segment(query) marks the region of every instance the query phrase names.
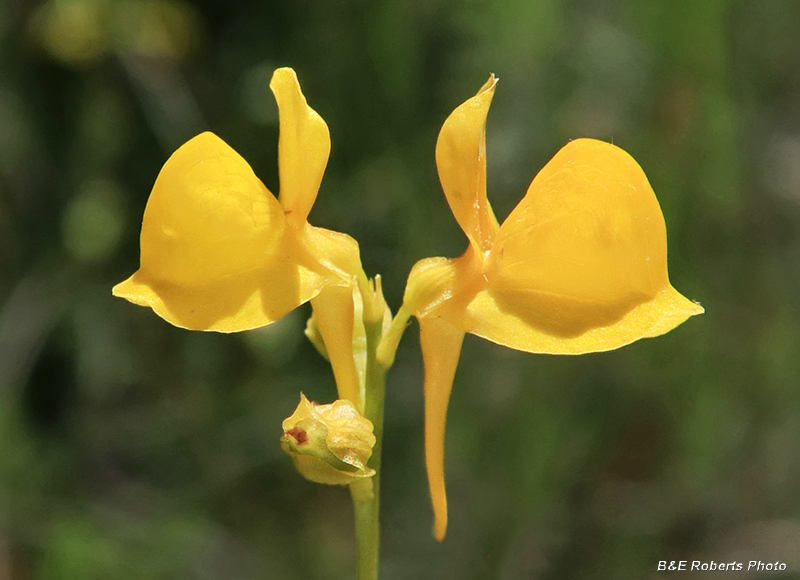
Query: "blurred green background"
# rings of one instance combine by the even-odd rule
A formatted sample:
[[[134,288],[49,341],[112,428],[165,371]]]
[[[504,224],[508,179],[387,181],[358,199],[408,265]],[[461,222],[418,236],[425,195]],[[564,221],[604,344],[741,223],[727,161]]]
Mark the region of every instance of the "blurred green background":
[[[382,274],[389,305],[398,308],[409,269],[421,257],[460,255],[467,246],[438,185],[433,152],[442,120],[495,73],[500,79],[487,130],[489,197],[501,221],[521,198],[534,174],[568,139],[586,136],[612,141],[630,152],[645,169],[661,202],[668,228],[671,282],[707,311],[665,336],[609,353],[574,357],[528,356],[467,336],[451,401],[446,462],[451,519],[447,540],[435,543],[423,458],[422,366],[415,323],[407,332],[388,380],[382,514],[382,579],[502,579],[655,578],[660,560],[784,561],[797,579],[800,560],[800,169],[800,3],[789,0],[507,0],[188,2],[168,0],[0,0],[0,579],[345,579],[354,577],[355,550],[350,500],[344,489],[306,483],[279,448],[280,422],[293,411],[301,392],[322,403],[336,397],[330,369],[303,336],[306,307],[265,329],[233,335],[194,333],[173,328],[148,310],[111,297],[110,288],[138,268],[138,231],[147,196],[162,163],[181,143],[202,130],[212,129],[242,154],[272,191],[277,191],[277,110],[267,84],[276,66],[295,67],[309,102],[331,126],[332,156],[310,221],[358,238],[367,274]]]

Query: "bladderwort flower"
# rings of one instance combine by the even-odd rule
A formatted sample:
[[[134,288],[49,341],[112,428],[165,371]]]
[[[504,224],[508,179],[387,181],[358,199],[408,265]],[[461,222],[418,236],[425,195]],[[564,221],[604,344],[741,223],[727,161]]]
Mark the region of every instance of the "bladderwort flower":
[[[295,413],[285,421],[281,443],[302,475],[314,482],[347,485],[355,508],[359,580],[376,580],[378,567],[379,473],[386,369],[374,356],[383,334],[390,324],[392,315],[383,298],[380,275],[370,281],[362,269],[358,243],[347,235],[309,225],[307,218],[318,192],[332,145],[326,123],[307,103],[293,69],[276,69],[270,84],[279,108],[278,166],[281,192],[277,198],[264,186],[247,162],[220,138],[209,132],[200,134],[176,150],[160,171],[145,209],[140,238],[140,267],[132,276],[112,289],[114,295],[150,308],[169,323],[189,330],[237,332],[268,325],[308,301],[314,311],[305,331],[308,338],[332,366],[339,398],[328,406],[309,402],[303,396]]]
[[[591,139],[579,139],[566,144],[535,177],[523,199],[500,226],[492,210],[486,194],[485,122],[497,81],[493,74],[479,92],[456,109],[445,121],[436,144],[436,159],[440,180],[450,208],[470,243],[464,255],[457,259],[431,258],[418,262],[409,274],[403,306],[419,320],[424,364],[426,464],[435,518],[434,533],[441,542],[448,526],[443,464],[446,412],[464,335],[468,332],[513,349],[534,353],[577,354],[615,349],[642,338],[662,335],[704,309],[681,295],[670,284],[667,273],[667,247],[665,223],[657,199],[642,169],[630,155],[614,145]]]
[[[209,131],[196,136],[174,152],[160,171],[145,209],[140,238],[141,252],[140,269],[113,289],[114,295],[153,309],[162,318],[176,326],[192,330],[235,332],[266,326],[309,300],[312,305],[315,331],[321,335],[326,353],[332,365],[340,398],[352,401],[360,412],[364,412],[363,369],[357,369],[353,350],[354,336],[364,333],[354,328],[354,304],[360,303],[359,284],[365,281],[357,242],[347,235],[309,225],[307,217],[316,198],[330,152],[330,138],[327,124],[307,103],[293,69],[276,69],[270,84],[278,105],[280,130],[278,150],[280,193],[277,199],[256,176],[248,163],[219,137]]]

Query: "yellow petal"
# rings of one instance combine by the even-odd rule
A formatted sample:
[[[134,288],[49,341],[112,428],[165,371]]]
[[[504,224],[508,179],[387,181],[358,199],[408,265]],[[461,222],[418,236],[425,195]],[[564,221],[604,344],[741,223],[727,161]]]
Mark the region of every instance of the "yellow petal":
[[[435,537],[440,541],[444,539],[447,527],[447,505],[444,476],[444,450],[446,415],[450,394],[464,336],[464,332],[439,317],[419,318],[421,347],[423,355],[425,371],[425,434],[426,464],[429,484],[435,519],[434,528]]]
[[[483,256],[470,245],[463,256],[454,259],[438,258],[427,258],[416,263],[409,275],[403,301],[405,307],[418,318],[435,316],[443,318],[463,330],[469,331],[469,324],[465,318],[465,310],[477,293],[486,287],[487,281],[483,273]]]
[[[472,244],[482,252],[489,249],[499,225],[486,196],[486,166],[485,133],[486,119],[494,92],[497,79],[492,75],[476,95],[457,108],[446,120],[439,135],[436,146],[436,160],[440,179],[445,194],[454,216]]]
[[[135,304],[152,308],[154,312],[169,323],[185,329],[224,332],[236,332],[264,326],[277,320],[295,308],[311,299],[325,284],[325,279],[312,270],[287,262],[269,271],[257,271],[235,277],[220,283],[194,287],[178,285],[148,277],[141,269],[111,290],[114,296],[124,298]]]
[[[471,321],[463,325],[472,333],[499,344],[527,352],[554,354],[579,354],[612,350],[626,345],[642,338],[658,336],[670,331],[691,316],[702,313],[703,307],[686,299],[672,287],[668,286],[649,301],[635,306],[623,314],[621,318],[608,325],[592,327],[579,334],[570,335],[558,334],[564,327],[556,320],[557,314],[547,313],[547,302],[541,303],[541,309],[535,319],[515,314],[515,311],[500,307],[490,291],[486,290],[479,292],[469,305],[466,319]],[[526,315],[534,311],[533,307],[528,307]],[[569,315],[576,314],[573,309]]]
[[[300,227],[305,221],[315,200],[330,153],[330,139],[328,127],[324,121],[314,110],[309,107],[300,87],[296,74],[291,68],[279,68],[274,73],[270,85],[279,107],[280,129],[278,154],[280,186],[280,201],[286,213],[288,222]]]
[[[144,213],[141,237],[141,258],[147,274],[155,278],[185,285],[209,284],[262,267],[273,259],[284,233],[283,210],[275,198],[255,175],[247,162],[221,139],[207,131],[195,137],[179,148],[168,160],[158,175]]]
[[[470,306],[470,315],[474,322],[472,332],[496,342],[531,352],[582,352],[615,348],[638,339],[664,332],[703,310],[679,295],[668,283],[666,230],[659,204],[642,170],[629,154],[611,144],[589,139],[579,139],[562,148],[534,179],[525,197],[501,226],[487,263],[488,289],[479,294]],[[673,325],[656,333],[654,329],[663,327],[666,319]]]
[[[315,322],[323,339],[328,357],[333,369],[340,399],[350,399],[363,413],[363,386],[356,361],[355,340],[363,330],[363,321],[359,320],[360,328],[354,327],[354,279],[362,270],[358,243],[346,234],[312,226],[306,223],[298,233],[299,242],[308,255],[318,266],[318,270],[325,275],[326,288],[312,300]]]
[[[418,318],[424,317],[431,313],[444,303],[453,298],[455,280],[457,273],[454,260],[439,257],[423,259],[416,263],[409,274],[403,299],[403,304]]]
[[[353,287],[333,286],[325,289],[311,301],[315,321],[323,340],[335,377],[339,398],[351,401],[360,412],[364,413],[364,400],[361,391],[358,370],[355,363],[354,336],[354,310]]]
[[[316,295],[326,283],[325,275],[286,229],[283,208],[256,176],[246,161],[215,134],[203,133],[187,142],[172,155],[161,170],[145,209],[141,235],[141,267],[133,276],[113,289],[114,294],[138,304],[152,307],[155,312],[174,325],[195,330],[239,331],[268,324]]]
[[[329,283],[344,286],[351,286],[352,278],[363,271],[361,264],[359,247],[357,242],[351,237],[346,234],[312,226],[306,223],[300,231],[296,232],[297,239],[311,260],[330,278]]]

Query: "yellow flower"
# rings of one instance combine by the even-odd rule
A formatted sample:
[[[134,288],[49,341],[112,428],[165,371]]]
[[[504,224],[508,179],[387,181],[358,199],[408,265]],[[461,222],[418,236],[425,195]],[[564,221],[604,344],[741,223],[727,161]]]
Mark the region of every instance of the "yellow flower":
[[[183,144],[168,160],[157,177],[145,210],[140,240],[141,248],[140,269],[113,289],[113,294],[152,309],[169,323],[186,329],[226,332],[242,331],[270,324],[309,300],[333,368],[341,398],[351,400],[363,411],[363,400],[353,356],[354,279],[363,275],[357,242],[347,235],[312,226],[306,221],[318,191],[331,148],[328,128],[323,119],[307,104],[294,71],[288,67],[275,70],[270,86],[278,103],[280,119],[279,156],[280,197],[276,199],[255,174],[247,162],[220,138],[208,131]]]
[[[435,517],[435,536],[441,541],[446,533],[447,513],[443,467],[446,410],[464,335],[466,331],[505,346],[532,353],[577,354],[615,349],[642,338],[664,334],[693,315],[704,312],[701,306],[684,298],[670,285],[667,274],[666,226],[657,200],[639,164],[622,149],[600,141],[582,138],[566,144],[536,176],[523,199],[500,226],[486,196],[485,121],[497,82],[493,75],[477,94],[455,110],[444,123],[436,147],[436,160],[442,187],[455,218],[470,241],[465,254],[458,259],[432,258],[417,262],[409,276],[403,303],[419,320],[425,371],[425,419],[426,461]]]

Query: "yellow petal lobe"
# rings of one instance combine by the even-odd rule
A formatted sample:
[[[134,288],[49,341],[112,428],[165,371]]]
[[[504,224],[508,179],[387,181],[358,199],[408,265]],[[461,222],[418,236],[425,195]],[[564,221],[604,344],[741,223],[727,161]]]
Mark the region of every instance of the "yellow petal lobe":
[[[675,328],[691,316],[704,312],[701,306],[685,298],[672,287],[668,286],[649,301],[634,307],[613,324],[591,328],[578,335],[568,336],[554,334],[541,323],[533,324],[527,319],[499,307],[491,292],[486,290],[479,292],[468,306],[466,327],[471,333],[501,345],[527,352],[550,354],[579,354],[612,350],[644,338],[659,336]]]
[[[319,293],[326,281],[325,276],[293,236],[287,234],[283,209],[275,198],[254,174],[245,160],[216,135],[206,132],[190,140],[172,155],[161,170],[145,209],[141,234],[141,267],[133,276],[114,287],[113,294],[140,305],[150,306],[160,316],[174,325],[192,330],[239,331],[269,324]]]
[[[277,251],[284,227],[283,210],[275,198],[255,175],[247,162],[221,139],[212,133],[205,132],[185,143],[168,159],[157,178],[145,210],[141,235],[141,259],[147,274],[155,278],[185,285],[208,284],[260,268],[269,263]]]
[[[300,226],[304,223],[316,198],[328,159],[331,145],[329,131],[325,122],[314,110],[309,107],[300,87],[295,71],[290,68],[280,68],[274,72],[270,85],[279,107],[280,130],[278,152],[280,187],[280,201],[285,211],[289,223]]]
[[[448,517],[444,473],[444,451],[446,416],[450,394],[464,336],[464,332],[442,319],[435,317],[419,318],[421,347],[423,355],[425,374],[424,386],[425,400],[425,435],[426,465],[434,515],[434,535],[438,541],[442,541],[446,533]]]
[[[488,290],[476,297],[470,308],[475,327],[470,331],[494,341],[532,352],[581,352],[613,349],[653,333],[669,319],[677,325],[699,309],[688,300],[676,301],[668,281],[666,229],[660,207],[645,174],[631,156],[616,146],[591,139],[579,139],[564,146],[534,179],[526,195],[501,226],[487,263]],[[522,325],[531,328],[521,333]]]
[[[442,127],[436,145],[436,162],[442,187],[454,216],[472,244],[482,252],[490,248],[499,225],[487,198],[486,187],[486,157],[485,134],[486,118],[494,93],[497,80],[493,74],[476,95],[454,110]]]

